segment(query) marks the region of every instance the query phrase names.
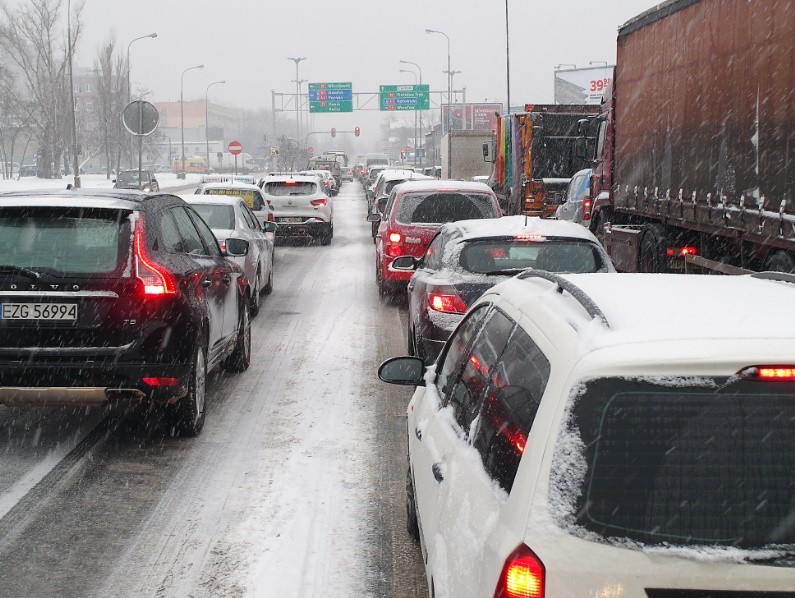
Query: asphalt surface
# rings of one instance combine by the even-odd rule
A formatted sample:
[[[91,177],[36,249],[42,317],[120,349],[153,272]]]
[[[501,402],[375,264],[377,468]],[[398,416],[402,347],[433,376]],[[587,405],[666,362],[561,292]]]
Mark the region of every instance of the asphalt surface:
[[[203,433],[196,439],[169,438],[156,419],[136,409],[11,409],[0,405],[0,596],[427,596],[420,549],[407,535],[405,521],[406,407],[411,391],[378,382],[375,369],[383,359],[405,353],[405,301],[380,301],[374,281],[373,246],[361,186],[348,182],[335,200],[335,236],[330,247],[281,245],[276,248],[275,289],[253,321],[253,363],[247,372],[235,375],[216,373],[210,383],[207,419]]]

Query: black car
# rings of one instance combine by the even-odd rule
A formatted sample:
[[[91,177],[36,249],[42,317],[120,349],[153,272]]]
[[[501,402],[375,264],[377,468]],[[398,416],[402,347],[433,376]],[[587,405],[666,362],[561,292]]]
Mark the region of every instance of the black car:
[[[141,170],[139,178],[139,171],[135,169],[120,171],[116,179],[114,179],[114,188],[119,189],[127,189],[140,190],[146,192],[160,192],[159,184],[156,178],[152,172],[148,170]]]
[[[429,364],[435,361],[444,344],[469,308],[483,293],[496,284],[528,268],[556,273],[616,272],[603,248],[588,230],[573,223],[512,216],[497,219],[467,220],[445,224],[431,242],[422,259],[406,256],[397,258],[391,263],[395,270],[416,270],[408,285],[408,352],[420,357]]]
[[[36,192],[0,194],[0,403],[12,406],[98,405],[111,401],[152,402],[161,407],[170,432],[196,436],[204,423],[207,373],[217,367],[239,372],[249,368],[251,339],[247,281],[240,268],[224,255],[246,255],[249,244],[243,240],[229,240],[223,253],[209,227],[185,201],[172,195],[148,195],[138,192],[73,190],[49,193]]]

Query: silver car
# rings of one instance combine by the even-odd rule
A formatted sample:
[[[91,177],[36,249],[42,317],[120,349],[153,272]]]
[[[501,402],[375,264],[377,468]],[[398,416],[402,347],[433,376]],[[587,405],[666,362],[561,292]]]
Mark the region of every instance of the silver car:
[[[566,191],[565,200],[556,210],[556,215],[557,219],[571,221],[588,227],[590,221],[591,209],[590,185],[592,173],[592,169],[584,169],[577,172],[571,179]]]
[[[259,313],[261,294],[269,294],[273,291],[274,250],[273,235],[277,227],[276,223],[268,221],[261,225],[243,198],[239,196],[193,195],[180,196],[193,207],[210,227],[218,240],[220,247],[224,250],[228,239],[243,239],[249,242],[249,253],[245,256],[227,258],[241,266],[249,282],[248,289],[250,300],[250,314],[253,316]]]

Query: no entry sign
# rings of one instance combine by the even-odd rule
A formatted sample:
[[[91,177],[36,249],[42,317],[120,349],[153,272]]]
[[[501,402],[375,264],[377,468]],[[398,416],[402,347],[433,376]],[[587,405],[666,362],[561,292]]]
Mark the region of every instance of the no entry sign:
[[[237,156],[241,153],[243,149],[241,144],[237,141],[231,141],[228,146],[228,150],[230,154]]]

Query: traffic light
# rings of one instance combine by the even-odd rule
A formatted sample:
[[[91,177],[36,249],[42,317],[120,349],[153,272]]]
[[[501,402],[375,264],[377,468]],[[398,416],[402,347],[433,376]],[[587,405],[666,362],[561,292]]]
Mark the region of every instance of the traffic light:
[[[334,137],[336,136],[336,128],[332,127],[331,130],[331,136]]]
[[[354,130],[355,136],[357,136],[357,138],[360,134],[360,127],[356,126]]]

